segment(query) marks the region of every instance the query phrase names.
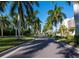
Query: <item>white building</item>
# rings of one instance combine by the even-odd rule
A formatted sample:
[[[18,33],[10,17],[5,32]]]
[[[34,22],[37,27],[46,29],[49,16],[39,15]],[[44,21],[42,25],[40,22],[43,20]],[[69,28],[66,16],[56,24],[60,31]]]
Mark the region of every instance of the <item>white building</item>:
[[[74,18],[74,17],[70,18],[67,18],[63,20],[62,24],[66,26],[68,29],[69,27],[69,25],[71,25],[73,28],[74,23],[75,23]],[[73,24],[72,26],[72,22],[71,24],[68,24],[69,22],[69,21],[74,22]]]
[[[68,28],[75,27],[75,24],[74,17],[70,18],[68,18],[63,20],[62,25],[64,25]],[[73,33],[69,32],[73,35],[75,34],[75,29]]]

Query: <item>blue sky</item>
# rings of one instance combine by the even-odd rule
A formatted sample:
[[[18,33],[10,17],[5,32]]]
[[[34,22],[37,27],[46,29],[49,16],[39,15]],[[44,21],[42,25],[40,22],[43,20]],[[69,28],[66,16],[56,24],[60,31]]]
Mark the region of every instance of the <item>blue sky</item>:
[[[36,16],[39,17],[42,22],[41,24],[42,26],[42,30],[43,28],[43,27],[46,21],[48,16],[50,16],[48,14],[48,10],[53,9],[54,9],[55,4],[58,6],[64,7],[65,8],[61,11],[64,12],[66,14],[67,18],[69,18],[73,17],[74,13],[73,15],[73,2],[70,6],[64,1],[57,1],[54,3],[53,3],[50,1],[39,1],[39,7],[35,6],[36,5],[33,6],[34,10],[38,10],[39,12],[40,13]],[[9,13],[10,9],[9,5],[11,4],[8,4],[8,6],[6,8],[5,14]]]

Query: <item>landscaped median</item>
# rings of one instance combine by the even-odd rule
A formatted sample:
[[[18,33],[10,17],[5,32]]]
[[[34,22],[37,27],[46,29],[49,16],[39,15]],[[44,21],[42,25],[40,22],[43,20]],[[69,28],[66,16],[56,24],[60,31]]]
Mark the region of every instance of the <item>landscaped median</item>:
[[[27,39],[26,37],[26,39],[22,39],[10,38],[0,38],[0,52],[1,52],[10,48],[16,47],[18,45],[24,42],[26,42],[30,40],[32,40],[32,37],[31,39]]]

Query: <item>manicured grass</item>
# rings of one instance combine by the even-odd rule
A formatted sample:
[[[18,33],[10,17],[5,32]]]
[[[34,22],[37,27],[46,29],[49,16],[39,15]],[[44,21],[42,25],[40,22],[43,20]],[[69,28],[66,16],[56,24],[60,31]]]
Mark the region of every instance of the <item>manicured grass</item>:
[[[22,43],[27,41],[27,42],[32,39],[19,39],[19,40],[15,38],[0,38],[0,52],[4,51],[5,50],[16,46]]]
[[[4,51],[4,50],[14,47],[12,46],[1,46],[0,48],[0,52]]]
[[[72,46],[74,46],[75,42],[74,44],[74,36],[70,36],[64,37],[59,36],[61,37],[55,37],[58,39],[55,39],[59,42],[64,42]]]

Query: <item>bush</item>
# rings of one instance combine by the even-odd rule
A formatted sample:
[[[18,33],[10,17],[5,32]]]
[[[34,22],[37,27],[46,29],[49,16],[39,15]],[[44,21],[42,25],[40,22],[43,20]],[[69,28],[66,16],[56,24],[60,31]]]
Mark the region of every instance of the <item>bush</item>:
[[[79,45],[79,36],[75,36],[74,39],[75,44],[76,42],[76,45]]]
[[[51,34],[47,36],[52,37],[54,36]]]
[[[70,42],[69,45],[74,46],[74,42]]]
[[[24,31],[23,30],[23,35],[27,36],[31,35],[31,30],[29,29]]]
[[[61,36],[54,36],[56,40],[60,40],[66,37]]]
[[[66,38],[61,38],[58,40],[56,41],[62,42],[66,42]]]
[[[68,43],[73,42],[74,36],[68,34],[66,37],[66,42]]]
[[[15,30],[10,28],[6,29],[3,29],[3,36],[15,35]],[[1,35],[1,30],[0,32],[0,37]]]
[[[56,39],[58,39],[58,41],[64,42],[70,44],[72,41],[73,43],[74,37],[75,36],[70,35],[68,35],[65,37],[58,36],[60,37],[56,36]]]

